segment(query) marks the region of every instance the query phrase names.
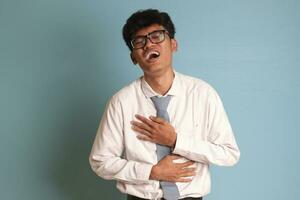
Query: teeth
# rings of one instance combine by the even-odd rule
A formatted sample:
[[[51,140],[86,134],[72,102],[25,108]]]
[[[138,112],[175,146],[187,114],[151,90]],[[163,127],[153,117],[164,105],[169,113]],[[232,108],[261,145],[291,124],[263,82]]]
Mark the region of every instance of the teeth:
[[[151,51],[147,53],[146,58],[147,59],[149,59],[153,56],[158,57],[160,55],[159,52],[155,51]]]

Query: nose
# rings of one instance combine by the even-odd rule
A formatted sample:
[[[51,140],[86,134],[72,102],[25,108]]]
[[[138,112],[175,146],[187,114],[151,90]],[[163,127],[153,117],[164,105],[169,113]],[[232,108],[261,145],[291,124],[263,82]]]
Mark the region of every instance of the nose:
[[[144,47],[144,49],[146,49],[156,44],[152,43],[150,39],[148,38],[146,38],[146,43]]]

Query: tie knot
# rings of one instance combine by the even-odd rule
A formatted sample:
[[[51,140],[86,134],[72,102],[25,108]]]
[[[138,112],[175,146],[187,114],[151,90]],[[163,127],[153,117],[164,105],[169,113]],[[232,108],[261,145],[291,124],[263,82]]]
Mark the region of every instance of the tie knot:
[[[169,95],[165,97],[161,97],[155,96],[151,97],[151,101],[152,100],[157,111],[159,110],[163,110],[166,111],[171,98],[171,96]]]

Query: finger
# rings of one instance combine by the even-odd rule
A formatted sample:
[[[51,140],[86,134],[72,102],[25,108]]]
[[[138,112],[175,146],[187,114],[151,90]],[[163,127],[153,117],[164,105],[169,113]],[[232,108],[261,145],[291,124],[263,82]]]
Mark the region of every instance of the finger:
[[[167,156],[169,157],[173,160],[176,160],[181,158],[183,157],[175,154],[171,154]]]
[[[137,127],[147,130],[149,132],[151,132],[152,128],[151,130],[151,127],[150,127],[146,124],[134,121],[131,121],[131,124]]]
[[[175,181],[178,182],[190,182],[194,179],[190,178],[186,178],[180,177],[182,178],[179,178]]]
[[[182,170],[185,172],[195,172],[196,170],[196,168],[190,168],[192,167],[188,168],[183,168]]]
[[[158,117],[152,116],[148,117],[153,121],[160,124],[164,124],[166,121],[163,119]]]
[[[152,142],[152,139],[149,137],[145,135],[137,135],[137,138],[141,140],[148,141]]]
[[[140,115],[136,114],[135,117],[141,121],[147,124],[148,126],[153,127],[155,124],[156,123]]]
[[[178,175],[180,177],[191,177],[196,175],[196,172],[183,172]]]
[[[193,161],[186,161],[188,162],[180,163],[176,163],[178,167],[184,168],[192,165],[196,162]]]
[[[136,126],[132,126],[132,128],[133,130],[138,132],[151,138],[152,138],[152,134],[146,130]]]

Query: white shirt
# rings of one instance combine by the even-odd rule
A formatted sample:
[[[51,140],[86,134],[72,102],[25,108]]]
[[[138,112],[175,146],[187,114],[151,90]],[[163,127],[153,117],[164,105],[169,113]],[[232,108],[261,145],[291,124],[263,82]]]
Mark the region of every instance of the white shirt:
[[[186,161],[187,159],[195,161],[197,172],[192,181],[187,183],[176,183],[180,194],[180,198],[187,197],[199,197],[207,195],[210,191],[211,183],[209,168],[210,163],[222,166],[232,166],[239,160],[240,152],[235,140],[234,135],[221,101],[216,91],[208,84],[202,80],[181,74],[175,71],[175,76],[171,87],[166,95],[172,95],[170,102],[167,109],[170,119],[170,124],[174,127],[177,134],[177,140],[173,153],[186,157],[175,161],[180,162]],[[101,120],[94,142],[89,159],[93,171],[99,176],[105,179],[113,179],[117,181],[117,187],[121,192],[148,199],[158,199],[162,198],[162,191],[159,186],[159,181],[149,179],[152,166],[157,163],[156,144],[146,141],[140,140],[136,137],[138,133],[132,130],[130,121],[136,120],[135,113],[147,117],[151,115],[156,116],[156,111],[154,105],[150,97],[157,95],[148,84],[143,77],[141,77],[119,91],[111,98],[107,105]]]

